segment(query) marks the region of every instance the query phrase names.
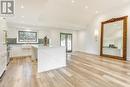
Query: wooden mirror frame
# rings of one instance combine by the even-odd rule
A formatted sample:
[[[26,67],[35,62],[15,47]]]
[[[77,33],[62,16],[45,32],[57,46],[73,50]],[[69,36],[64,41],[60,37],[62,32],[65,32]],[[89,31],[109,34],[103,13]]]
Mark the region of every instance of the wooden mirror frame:
[[[124,17],[117,18],[113,18],[109,20],[105,21],[101,23],[101,38],[100,51],[100,56],[103,56],[113,58],[122,60],[126,60],[127,54],[127,22],[128,16],[124,16]],[[103,40],[104,36],[103,38],[104,32],[104,25],[110,23],[117,22],[118,21],[122,21],[123,19],[123,57],[116,56],[112,55],[103,54]]]

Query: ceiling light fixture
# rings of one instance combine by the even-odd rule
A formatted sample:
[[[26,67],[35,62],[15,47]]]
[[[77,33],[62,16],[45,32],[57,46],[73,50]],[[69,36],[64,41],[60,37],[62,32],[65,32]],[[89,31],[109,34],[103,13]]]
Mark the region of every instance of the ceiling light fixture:
[[[72,0],[72,3],[75,3],[75,0]]]
[[[88,9],[88,6],[85,6],[86,9]]]
[[[24,8],[23,4],[22,6],[21,4],[21,8]]]
[[[24,16],[20,16],[23,18],[24,18]]]
[[[98,12],[100,11],[96,11],[96,14],[100,13]]]

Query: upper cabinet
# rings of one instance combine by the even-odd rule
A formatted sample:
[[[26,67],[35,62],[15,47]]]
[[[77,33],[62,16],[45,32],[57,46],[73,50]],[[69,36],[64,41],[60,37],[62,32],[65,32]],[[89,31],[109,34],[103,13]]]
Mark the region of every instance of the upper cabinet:
[[[4,18],[0,18],[0,30],[7,30],[7,23],[5,19]]]
[[[1,18],[0,19],[0,44],[4,44],[4,46],[7,42],[7,24],[5,19]]]

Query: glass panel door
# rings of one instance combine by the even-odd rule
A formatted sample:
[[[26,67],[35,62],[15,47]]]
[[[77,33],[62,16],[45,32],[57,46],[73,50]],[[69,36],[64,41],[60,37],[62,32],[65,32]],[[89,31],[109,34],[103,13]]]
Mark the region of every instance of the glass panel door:
[[[67,50],[68,52],[72,52],[72,34],[68,34],[67,37]]]
[[[61,41],[60,42],[61,46],[66,46],[66,51],[68,52],[72,52],[72,34],[66,33],[61,33],[60,35],[60,39]]]
[[[66,35],[65,34],[61,34],[60,39],[61,40],[60,43],[61,41],[61,46],[66,46]]]

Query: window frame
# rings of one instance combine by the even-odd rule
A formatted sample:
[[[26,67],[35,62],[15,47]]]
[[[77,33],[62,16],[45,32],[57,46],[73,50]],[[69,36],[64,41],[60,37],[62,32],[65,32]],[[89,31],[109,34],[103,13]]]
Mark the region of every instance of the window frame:
[[[18,31],[17,42],[18,43],[38,43],[38,37],[37,32],[29,31]],[[28,41],[30,40],[26,41],[20,41],[20,32],[33,33],[35,33],[35,41]]]
[[[67,52],[72,52],[73,50],[73,34],[71,33],[60,33],[60,47],[61,45],[61,35],[65,35],[65,39],[66,49]],[[67,50],[67,41],[68,35],[71,35],[71,50]]]

